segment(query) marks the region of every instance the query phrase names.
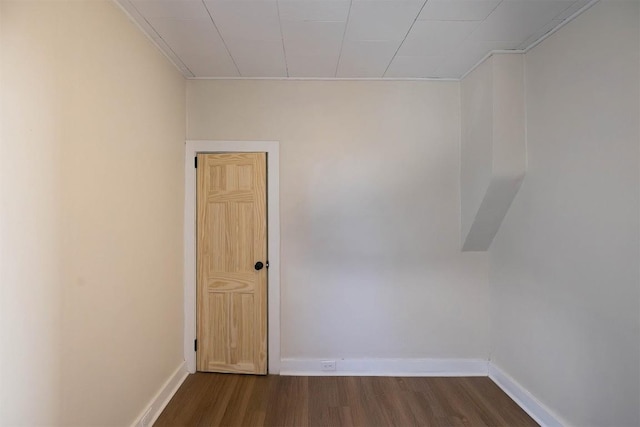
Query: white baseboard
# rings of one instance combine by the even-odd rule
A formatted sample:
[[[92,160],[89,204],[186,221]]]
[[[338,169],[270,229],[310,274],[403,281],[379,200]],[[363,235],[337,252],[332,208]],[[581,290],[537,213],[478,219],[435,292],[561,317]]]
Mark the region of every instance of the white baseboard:
[[[281,366],[280,375],[299,376],[434,376],[488,376],[488,361],[480,359],[390,359],[335,359],[336,371],[322,371],[321,362],[334,359],[305,359],[289,358],[281,360]]]
[[[495,383],[532,418],[543,427],[562,427],[566,424],[561,422],[559,417],[557,416],[545,406],[541,403],[528,391],[507,374],[492,363],[489,363],[489,378]]]
[[[187,363],[183,362],[179,366],[158,391],[142,413],[137,418],[131,427],[149,427],[153,425],[162,412],[184,381],[188,375],[186,364]]]

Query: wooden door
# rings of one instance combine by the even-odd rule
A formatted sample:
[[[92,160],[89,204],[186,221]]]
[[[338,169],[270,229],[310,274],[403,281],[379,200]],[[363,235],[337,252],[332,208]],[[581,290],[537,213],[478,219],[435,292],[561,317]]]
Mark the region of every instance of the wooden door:
[[[197,370],[202,371],[267,374],[267,270],[256,263],[266,264],[267,247],[266,210],[266,153],[225,153],[221,154],[198,154],[197,160]]]

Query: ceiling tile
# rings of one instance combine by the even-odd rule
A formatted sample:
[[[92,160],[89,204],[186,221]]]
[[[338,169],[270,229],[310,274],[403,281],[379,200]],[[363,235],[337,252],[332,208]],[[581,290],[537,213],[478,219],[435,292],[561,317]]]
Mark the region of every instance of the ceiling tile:
[[[181,56],[181,58],[196,77],[205,76],[228,77],[236,77],[240,76],[237,69],[233,63],[227,56],[206,54],[189,53]]]
[[[244,39],[227,39],[226,43],[242,77],[287,77],[284,53],[281,41],[271,41],[267,40],[259,41],[252,41],[248,42]]]
[[[238,76],[237,70],[222,41],[211,21],[196,21],[156,18],[148,18],[149,22],[158,34],[170,48],[191,71],[196,76],[218,75],[223,76]]]
[[[204,21],[193,21],[161,18],[148,19],[150,23],[163,40],[169,45],[171,49],[177,52],[197,52],[211,44],[215,48],[220,47],[225,48],[212,23]]]
[[[392,40],[402,40],[416,18],[425,0],[409,1],[403,0],[381,1],[364,1],[354,0],[351,7],[346,35],[346,40],[359,41]]]
[[[477,21],[484,20],[497,7],[501,0],[428,0],[418,18],[420,20],[471,21]]]
[[[533,43],[537,41],[546,34],[558,26],[564,21],[560,20],[552,20],[540,29],[518,46],[518,49],[525,49],[532,45]]]
[[[346,21],[349,13],[350,0],[325,0],[321,1],[315,0],[278,0],[280,19],[288,21]]]
[[[277,3],[274,1],[249,1],[245,0],[237,1],[229,1],[207,0],[205,3],[216,25],[224,39],[231,38],[237,39],[269,41],[277,41],[281,40],[280,24],[278,14]]]
[[[517,48],[517,43],[513,42],[490,41],[488,42],[476,41],[469,39],[463,43],[454,51],[444,58],[440,66],[436,71],[436,76],[440,77],[459,78],[475,65],[490,52],[494,50],[512,50]]]
[[[574,3],[572,0],[504,0],[470,37],[480,41],[517,41],[521,43]]]
[[[442,57],[438,56],[404,56],[396,55],[392,62],[384,76],[384,77],[407,78],[422,78],[433,77],[436,71],[442,63]]]
[[[338,66],[337,77],[382,77],[397,49],[400,41],[349,41],[345,40],[343,46]]]
[[[397,54],[405,56],[441,56],[445,51],[454,49],[480,24],[476,21],[416,21]]]
[[[568,18],[575,13],[585,6],[591,1],[589,0],[580,0],[576,1],[566,9],[560,14],[553,19],[559,20],[563,20]]]
[[[326,22],[304,21],[286,21],[282,20],[282,32],[287,56],[291,55],[302,55],[325,56],[331,57],[337,60],[341,46],[344,32],[345,22]]]
[[[460,77],[492,50],[522,49],[529,46],[589,4],[589,0],[174,0],[117,0],[179,67],[185,76],[210,77],[234,76],[261,77],[362,77],[412,77]]]
[[[131,0],[136,9],[146,18],[168,18],[186,20],[200,20],[209,21],[210,17],[201,0]]]
[[[115,0],[128,16],[136,22],[140,28],[158,47],[171,61],[186,78],[194,77],[194,74],[187,68],[179,57],[171,50],[167,44],[159,35],[149,22],[136,8],[130,0]]]
[[[306,77],[331,78],[335,76],[336,69],[338,58],[337,56],[301,55],[293,55],[287,54],[287,64],[288,72],[290,77]]]

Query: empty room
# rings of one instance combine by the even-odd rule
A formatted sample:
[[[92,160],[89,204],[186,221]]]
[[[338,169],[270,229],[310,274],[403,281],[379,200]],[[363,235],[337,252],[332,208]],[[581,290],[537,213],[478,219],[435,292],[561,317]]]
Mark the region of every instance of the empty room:
[[[0,0],[0,426],[513,426],[640,427],[640,3],[636,0]]]

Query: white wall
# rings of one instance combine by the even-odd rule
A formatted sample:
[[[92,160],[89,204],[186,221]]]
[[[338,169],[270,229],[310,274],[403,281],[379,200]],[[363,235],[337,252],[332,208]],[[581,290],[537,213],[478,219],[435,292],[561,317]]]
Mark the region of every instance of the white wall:
[[[486,358],[488,338],[488,263],[486,254],[459,252],[460,231],[459,180],[460,156],[459,140],[460,124],[459,86],[456,82],[189,81],[187,85],[188,139],[249,140],[280,140],[281,254],[282,358],[407,358],[436,357]]]
[[[7,1],[0,2],[2,32],[1,49],[2,138],[0,148],[0,256],[2,299],[0,335],[0,425],[127,425],[132,423],[167,379],[182,362],[182,242],[183,158],[185,130],[185,80],[111,1]]]
[[[491,360],[528,390],[569,425],[584,426],[640,426],[638,406],[640,399],[640,364],[639,191],[639,78],[640,42],[638,1],[602,1],[526,54],[526,88],[528,163],[527,176],[491,248]]]
[[[488,250],[512,201],[520,186],[526,169],[526,159],[524,99],[524,59],[522,54],[493,54],[461,81],[461,103],[462,117],[461,124],[461,207],[462,251],[484,251]]]
[[[460,83],[461,89],[461,214],[461,248],[468,236],[492,178],[493,132],[493,103],[494,91],[493,86],[494,80],[493,57],[489,57],[474,70]]]

